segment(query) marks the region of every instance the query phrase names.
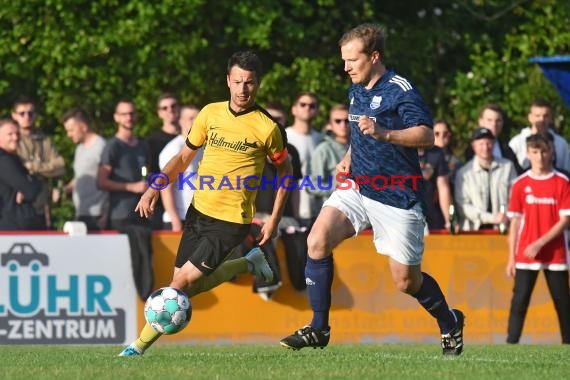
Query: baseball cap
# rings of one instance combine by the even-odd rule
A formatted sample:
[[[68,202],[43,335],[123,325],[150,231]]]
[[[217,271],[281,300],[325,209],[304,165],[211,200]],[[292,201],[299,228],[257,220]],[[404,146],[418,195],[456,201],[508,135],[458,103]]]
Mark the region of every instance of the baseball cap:
[[[473,131],[471,138],[471,141],[474,141],[480,139],[486,138],[495,140],[495,137],[492,132],[488,129],[487,128],[479,127]]]

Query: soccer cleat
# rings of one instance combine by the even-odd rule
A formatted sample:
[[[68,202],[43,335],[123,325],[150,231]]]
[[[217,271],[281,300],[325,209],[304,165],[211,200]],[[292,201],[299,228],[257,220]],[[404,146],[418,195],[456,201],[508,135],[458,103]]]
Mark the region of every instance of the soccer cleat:
[[[143,355],[143,352],[138,349],[133,345],[135,344],[131,344],[122,351],[118,356],[139,356]]]
[[[247,253],[245,257],[250,264],[251,262],[250,271],[254,276],[258,276],[262,277],[265,281],[269,282],[273,281],[274,273],[269,264],[267,260],[263,251],[259,247],[255,247]]]
[[[328,331],[318,330],[310,326],[304,326],[304,327],[296,331],[291,335],[281,340],[280,343],[283,347],[294,350],[299,350],[305,347],[321,348],[322,349],[327,346],[330,339],[330,330]]]
[[[463,313],[456,309],[452,310],[456,318],[457,324],[456,328],[447,334],[442,334],[441,339],[441,344],[444,356],[457,356],[461,354],[463,349],[463,332],[464,322],[465,318]]]

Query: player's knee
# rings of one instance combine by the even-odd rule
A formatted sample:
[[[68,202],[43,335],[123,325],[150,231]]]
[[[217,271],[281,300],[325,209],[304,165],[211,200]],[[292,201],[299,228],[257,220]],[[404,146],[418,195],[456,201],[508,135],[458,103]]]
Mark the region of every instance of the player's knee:
[[[410,294],[415,294],[418,290],[416,285],[414,281],[409,277],[400,277],[398,278],[394,278],[393,281],[397,290],[403,293]]]
[[[309,254],[311,258],[316,259],[324,258],[327,253],[327,240],[325,236],[321,233],[320,233],[318,229],[312,229],[307,239],[307,245]]]

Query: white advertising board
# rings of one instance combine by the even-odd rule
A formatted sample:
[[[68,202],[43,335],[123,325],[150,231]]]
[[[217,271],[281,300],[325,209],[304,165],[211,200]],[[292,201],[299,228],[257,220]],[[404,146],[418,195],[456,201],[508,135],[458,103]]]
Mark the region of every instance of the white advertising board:
[[[129,245],[126,235],[102,235],[80,236],[54,235],[0,235],[0,345],[13,344],[127,344],[136,338],[137,319],[136,312],[136,292],[133,280]]]

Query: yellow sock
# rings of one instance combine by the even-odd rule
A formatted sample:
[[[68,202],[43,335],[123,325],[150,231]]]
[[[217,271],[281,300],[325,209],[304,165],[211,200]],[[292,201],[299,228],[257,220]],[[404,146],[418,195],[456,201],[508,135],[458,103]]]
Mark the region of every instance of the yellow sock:
[[[136,348],[143,352],[151,346],[162,334],[158,332],[151,327],[147,322],[140,333],[139,337],[135,340],[134,344]]]

